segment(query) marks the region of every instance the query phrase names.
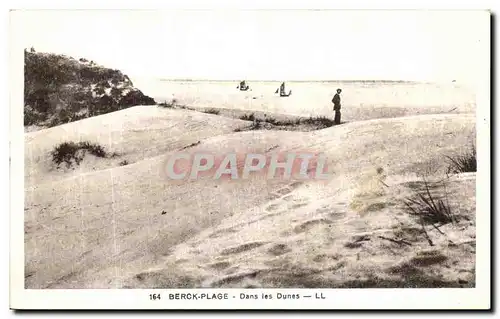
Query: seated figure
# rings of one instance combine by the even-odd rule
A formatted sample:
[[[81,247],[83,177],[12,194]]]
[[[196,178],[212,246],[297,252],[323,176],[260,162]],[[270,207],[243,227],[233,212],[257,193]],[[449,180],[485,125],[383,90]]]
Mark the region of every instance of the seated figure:
[[[241,81],[238,87],[237,88],[241,91],[246,91],[250,88],[249,87],[246,83],[246,81]]]
[[[280,97],[287,97],[291,95],[291,91],[287,94],[285,90],[285,82],[282,82],[281,86],[280,84],[280,88],[274,93],[278,93],[278,90],[279,90]]]

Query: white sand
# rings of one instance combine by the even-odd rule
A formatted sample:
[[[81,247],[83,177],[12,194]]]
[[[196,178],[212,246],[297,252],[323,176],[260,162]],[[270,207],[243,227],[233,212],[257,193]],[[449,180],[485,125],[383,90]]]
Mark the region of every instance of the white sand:
[[[400,117],[403,106],[386,106],[385,119],[362,120],[350,119],[349,123],[313,132],[257,131],[234,133],[234,129],[248,124],[241,120],[186,110],[140,106],[41,131],[26,134],[26,187],[25,208],[26,288],[198,287],[318,287],[359,286],[474,286],[475,232],[475,173],[449,179],[446,190],[453,210],[466,217],[457,225],[446,225],[441,228],[444,234],[428,228],[434,247],[418,231],[420,226],[405,211],[402,199],[412,194],[424,173],[430,180],[443,178],[446,167],[444,156],[466,150],[475,133],[475,115],[467,112],[471,105],[463,100],[455,105],[461,114],[437,114]],[[169,154],[198,141],[202,143],[186,150],[191,153],[200,150],[224,153],[235,150],[265,151],[273,147],[272,152],[302,149],[326,153],[333,177],[329,182],[266,181],[259,179],[227,182],[207,180],[176,183],[167,180],[163,174],[165,161]],[[49,153],[54,146],[65,140],[73,141],[84,140],[94,141],[121,155],[111,160],[88,155],[77,169],[53,169]],[[289,105],[268,96],[261,107],[290,114],[307,113],[296,106],[307,99],[290,86],[298,98]],[[438,105],[441,112],[447,112],[455,98],[452,94],[443,105],[415,102],[413,107],[423,113]],[[232,98],[213,94],[205,106],[230,107]],[[375,94],[365,103],[384,104]],[[323,106],[317,104],[311,109],[328,111],[328,99]],[[394,243],[386,238],[404,239],[411,245]],[[124,166],[117,164],[125,159],[132,164]],[[235,103],[234,108],[245,108],[244,104]],[[350,103],[346,92],[344,105]],[[436,192],[442,194],[445,190],[439,187]]]

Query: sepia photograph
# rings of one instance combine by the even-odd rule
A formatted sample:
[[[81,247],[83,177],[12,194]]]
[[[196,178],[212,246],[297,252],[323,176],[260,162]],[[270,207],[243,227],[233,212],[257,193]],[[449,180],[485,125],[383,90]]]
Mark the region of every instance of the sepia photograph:
[[[177,300],[201,299],[243,303],[279,300],[285,308],[310,299],[324,300],[323,308],[334,300],[329,290],[340,294],[355,288],[387,288],[395,294],[420,288],[449,288],[474,294],[489,288],[489,157],[490,15],[489,11],[251,10],[13,10],[10,14],[12,72],[17,94],[11,101],[11,136],[16,134],[18,143],[11,139],[11,153],[16,152],[22,175],[17,176],[19,211],[10,210],[20,224],[10,231],[18,234],[18,267],[10,270],[23,277],[21,290],[40,294],[54,290],[66,293],[92,289],[130,291],[145,290],[140,299],[159,300],[165,308]]]

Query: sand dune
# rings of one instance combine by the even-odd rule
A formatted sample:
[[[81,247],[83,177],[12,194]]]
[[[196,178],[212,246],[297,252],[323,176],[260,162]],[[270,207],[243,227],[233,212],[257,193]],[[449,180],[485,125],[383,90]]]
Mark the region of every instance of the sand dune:
[[[193,111],[140,106],[40,131],[26,134],[26,173],[25,216],[26,288],[215,287],[305,287],[406,286],[473,286],[475,227],[475,174],[451,177],[446,184],[452,208],[464,216],[460,224],[442,226],[445,235],[429,230],[435,246],[430,246],[418,230],[419,225],[405,212],[401,200],[421,185],[419,175],[442,180],[446,167],[443,156],[466,149],[475,136],[475,114],[437,114],[402,117],[356,121],[312,132],[263,131],[233,132],[247,121]],[[206,151],[223,152],[242,150],[277,152],[303,149],[326,153],[333,178],[328,181],[267,181],[259,178],[237,181],[202,180],[177,183],[167,180],[164,175],[165,160],[175,151],[199,141],[186,152]],[[56,169],[51,165],[49,151],[64,140],[88,140],[99,143],[118,156],[104,159],[88,155],[76,169]],[[410,244],[396,243],[386,238],[404,238]],[[124,158],[130,165],[119,166]]]
[[[117,166],[120,161],[126,160],[131,163],[162,154],[183,147],[212,136],[230,133],[236,128],[244,126],[246,122],[188,110],[182,111],[163,109],[153,106],[139,106],[55,127],[25,134],[25,184],[30,185],[38,185],[46,181],[50,182],[70,176],[79,176],[80,174]],[[89,158],[76,169],[64,170],[55,170],[51,160],[50,151],[58,144],[65,141],[83,141],[98,142],[106,148],[109,153],[115,152],[119,155],[110,159],[96,161]]]

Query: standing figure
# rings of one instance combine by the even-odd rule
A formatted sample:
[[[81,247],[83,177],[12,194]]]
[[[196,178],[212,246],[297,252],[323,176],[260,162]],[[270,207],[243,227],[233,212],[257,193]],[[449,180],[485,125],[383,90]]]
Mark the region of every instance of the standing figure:
[[[246,81],[242,80],[244,81],[241,81],[239,85],[236,87],[241,91],[245,91],[249,89],[249,87],[246,83]]]
[[[336,125],[340,124],[341,118],[341,110],[340,112],[341,106],[341,101],[340,94],[342,91],[341,89],[337,89],[337,93],[334,96],[332,100],[332,102],[334,105],[333,110],[335,111],[335,115],[334,122]]]
[[[285,82],[284,82],[280,85],[280,89],[279,90],[280,96],[286,95],[285,88]]]

